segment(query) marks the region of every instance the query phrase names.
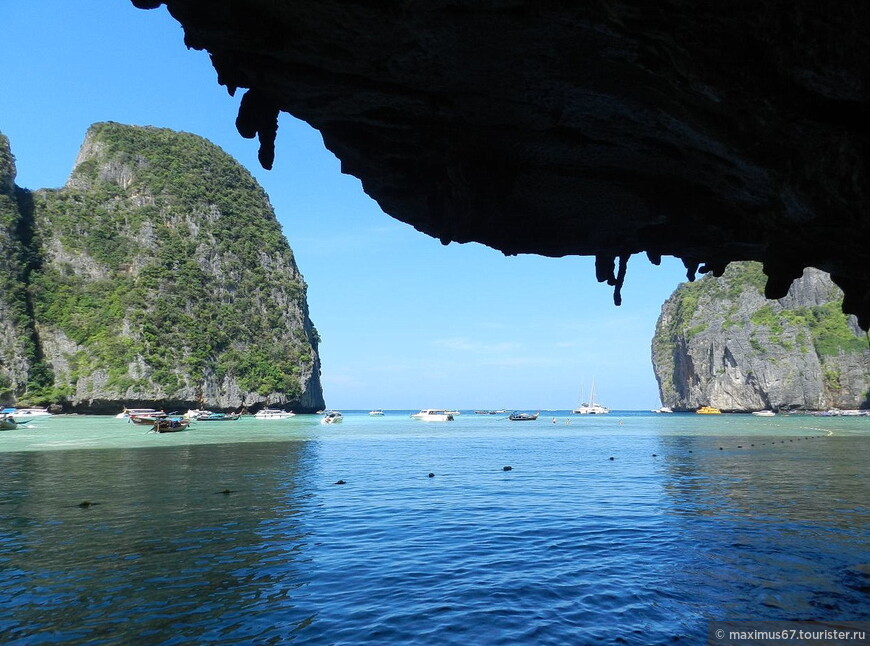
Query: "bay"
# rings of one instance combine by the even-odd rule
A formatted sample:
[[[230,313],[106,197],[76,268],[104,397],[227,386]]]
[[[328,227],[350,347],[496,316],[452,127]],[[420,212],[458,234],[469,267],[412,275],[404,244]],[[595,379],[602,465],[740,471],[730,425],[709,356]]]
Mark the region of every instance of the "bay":
[[[734,619],[857,621],[870,618],[870,418],[846,418],[665,415],[626,412],[590,417],[549,410],[534,422],[510,422],[502,416],[458,415],[453,423],[428,423],[410,419],[408,410],[371,418],[365,411],[346,413],[343,424],[324,426],[315,415],[286,420],[201,423],[182,433],[154,434],[112,417],[60,416],[0,435],[0,643],[11,644],[641,644],[705,642],[708,621]]]

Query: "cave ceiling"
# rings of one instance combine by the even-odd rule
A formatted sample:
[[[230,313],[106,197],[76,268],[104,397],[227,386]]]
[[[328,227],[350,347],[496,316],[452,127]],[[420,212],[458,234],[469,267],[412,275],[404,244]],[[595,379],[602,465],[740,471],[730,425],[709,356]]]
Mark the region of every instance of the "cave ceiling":
[[[209,52],[220,83],[241,97],[236,127],[243,136],[260,138],[260,162],[269,169],[274,161],[278,111],[284,111],[318,128],[326,145],[386,213],[446,243],[476,241],[510,254],[595,255],[598,279],[614,286],[616,301],[630,255],[645,252],[655,263],[663,254],[682,258],[690,277],[697,271],[720,273],[731,260],[763,261],[769,297],[781,297],[805,266],[826,270],[844,291],[844,310],[857,315],[863,328],[870,326],[870,215],[868,199],[868,99],[870,95],[870,3],[862,0],[771,2],[475,0],[280,0],[130,0],[141,9],[165,5],[184,28],[186,45]]]

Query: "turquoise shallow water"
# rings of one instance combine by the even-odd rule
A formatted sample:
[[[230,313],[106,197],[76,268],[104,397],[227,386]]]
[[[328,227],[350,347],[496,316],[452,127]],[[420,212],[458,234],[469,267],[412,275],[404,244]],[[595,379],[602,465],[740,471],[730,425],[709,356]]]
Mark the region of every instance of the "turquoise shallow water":
[[[500,417],[463,414],[454,423],[424,423],[390,411],[384,418],[346,412],[343,424],[323,427],[313,415],[282,422],[243,421],[197,425],[183,433],[157,435],[113,418],[60,417],[0,436],[0,644],[616,644],[705,643],[709,619],[869,620],[870,609],[870,418],[843,418],[664,415],[618,413],[593,418],[543,413],[537,422],[510,422]]]

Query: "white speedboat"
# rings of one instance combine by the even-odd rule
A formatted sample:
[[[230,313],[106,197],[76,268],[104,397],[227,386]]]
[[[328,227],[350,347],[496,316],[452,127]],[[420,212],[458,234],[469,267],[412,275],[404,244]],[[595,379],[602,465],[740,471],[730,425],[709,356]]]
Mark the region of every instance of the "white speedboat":
[[[17,408],[9,414],[10,414],[15,418],[16,422],[20,423],[25,420],[37,418],[47,419],[53,416],[52,415],[47,408]]]
[[[150,408],[124,408],[123,411],[115,416],[118,419],[128,419],[132,416],[153,415],[163,412]]]
[[[331,424],[340,423],[343,419],[341,412],[329,410],[331,411],[326,411],[320,422],[322,424]]]
[[[255,419],[264,420],[282,420],[291,418],[296,415],[291,411],[286,411],[279,409],[271,409],[267,408],[259,411],[254,415]]]
[[[197,418],[206,416],[214,414],[213,412],[208,410],[202,409],[190,409],[182,416],[186,419],[195,421]]]
[[[660,407],[660,408],[652,410],[651,412],[656,413],[673,413],[673,411],[671,407],[664,406]]]
[[[444,409],[422,409],[419,413],[413,414],[410,417],[424,421],[453,421],[454,419],[452,414],[448,411]]]
[[[384,414],[383,410],[379,409],[376,409],[368,412],[369,416],[383,416]]]
[[[754,411],[751,413],[755,416],[764,417],[772,417],[776,415],[775,411],[769,410],[762,410],[760,411]]]

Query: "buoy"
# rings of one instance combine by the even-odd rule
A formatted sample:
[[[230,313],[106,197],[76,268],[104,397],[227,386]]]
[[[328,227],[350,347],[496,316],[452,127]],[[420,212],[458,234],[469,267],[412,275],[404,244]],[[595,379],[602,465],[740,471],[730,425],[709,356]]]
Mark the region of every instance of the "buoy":
[[[434,473],[430,472],[428,475],[429,478],[433,478],[435,475]]]
[[[512,469],[512,467],[510,466],[504,466],[503,469],[503,471],[511,471]]]

